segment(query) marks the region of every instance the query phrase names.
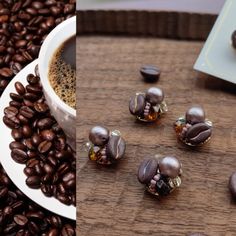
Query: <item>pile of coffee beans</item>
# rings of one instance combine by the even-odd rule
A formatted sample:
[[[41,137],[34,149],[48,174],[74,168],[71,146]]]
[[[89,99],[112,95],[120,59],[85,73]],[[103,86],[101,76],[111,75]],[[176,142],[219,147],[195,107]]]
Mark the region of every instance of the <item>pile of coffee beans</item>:
[[[6,125],[12,130],[11,134],[15,141],[10,142],[11,156],[14,161],[21,164],[25,164],[24,172],[27,177],[26,180],[26,184],[31,188],[36,189],[40,189],[46,196],[51,197],[53,196],[66,205],[76,205],[76,196],[75,192],[76,184],[76,160],[75,153],[66,142],[66,136],[54,118],[50,113],[48,105],[46,104],[41,85],[37,67],[35,68],[35,75],[30,73],[27,77],[28,85],[24,87],[21,82],[16,82],[15,85],[16,93],[10,93],[11,100],[8,107],[4,108],[4,115],[3,120]]]
[[[0,164],[0,235],[11,236],[59,236],[57,235],[66,236],[71,236],[76,235],[75,227],[75,222],[64,218],[49,212],[44,209],[28,199],[20,190],[16,188],[7,175]]]
[[[16,1],[12,0],[1,0],[0,3],[0,94],[2,93],[12,78],[16,74],[26,65],[38,57],[40,47],[47,35],[54,27],[66,19],[75,15],[75,8],[76,0],[20,0]]]

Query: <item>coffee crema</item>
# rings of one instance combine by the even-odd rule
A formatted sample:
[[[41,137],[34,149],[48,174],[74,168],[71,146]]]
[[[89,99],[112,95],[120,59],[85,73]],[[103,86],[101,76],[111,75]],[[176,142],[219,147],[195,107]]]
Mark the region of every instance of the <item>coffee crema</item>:
[[[53,56],[50,64],[49,73],[49,80],[52,87],[56,93],[66,104],[75,109],[76,109],[76,72],[75,65],[76,61],[75,57],[76,49],[75,51],[76,45],[76,38],[77,37],[73,36],[72,37],[65,41],[55,52]]]

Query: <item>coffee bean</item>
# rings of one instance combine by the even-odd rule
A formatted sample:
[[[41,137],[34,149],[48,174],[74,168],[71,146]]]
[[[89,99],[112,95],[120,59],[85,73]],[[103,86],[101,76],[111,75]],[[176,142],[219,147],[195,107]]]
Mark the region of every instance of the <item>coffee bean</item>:
[[[142,66],[140,70],[141,75],[142,75],[146,82],[156,82],[159,78],[161,73],[160,69],[154,66],[150,65],[144,65],[146,66]]]
[[[4,113],[8,118],[15,117],[18,113],[19,112],[17,108],[12,106],[8,106],[10,107],[6,107],[4,110]]]
[[[138,172],[138,178],[139,182],[145,184],[149,184],[153,177],[157,174],[158,162],[156,159],[149,159],[142,161],[139,167]]]
[[[51,126],[56,122],[52,119],[50,118],[42,118],[44,119],[40,119],[37,124],[38,128],[42,130],[44,129],[48,129],[52,127]]]
[[[34,103],[34,109],[39,113],[44,113],[48,111],[49,109],[48,105],[45,103],[41,103],[38,102]]]
[[[137,115],[141,115],[143,113],[146,103],[144,95],[140,94],[137,94],[137,95],[131,98],[129,103],[129,107],[130,113],[137,116]]]
[[[0,198],[1,200],[6,197],[8,193],[8,189],[5,187],[1,187],[0,190]]]
[[[10,95],[11,99],[18,102],[22,102],[23,101],[23,97],[20,95],[14,93],[10,93]]]
[[[44,140],[53,141],[56,136],[54,132],[51,130],[43,130],[40,134],[41,136]]]
[[[23,124],[22,131],[24,138],[28,138],[31,137],[32,133],[32,130],[29,125],[24,125]]]
[[[28,219],[23,215],[15,215],[14,218],[15,223],[20,226],[24,226],[28,223]]]
[[[109,130],[104,127],[98,126],[93,127],[90,131],[89,135],[89,139],[94,145],[101,146],[105,145],[108,141],[109,137]]]
[[[62,228],[62,230],[61,235],[64,236],[74,236],[75,235],[75,231],[71,225],[67,224]]]
[[[25,151],[26,151],[26,147],[23,143],[15,141],[14,141],[10,143],[9,147],[11,150],[15,149],[19,149]]]
[[[20,123],[25,125],[29,123],[29,119],[28,119],[22,115],[20,114],[18,114],[17,117],[20,121]]]
[[[57,171],[59,176],[62,176],[70,171],[70,167],[68,163],[62,163],[59,167]]]
[[[25,175],[28,176],[32,176],[36,174],[35,172],[37,172],[33,169],[35,168],[25,167],[24,170]]]
[[[32,75],[34,74],[29,74],[27,77],[27,82],[32,85],[37,84],[38,84],[39,80],[39,77]]]
[[[164,158],[160,160],[159,165],[159,169],[161,174],[167,177],[171,178],[175,178],[180,174],[181,170],[181,165],[178,159],[174,157],[164,157]]]
[[[34,106],[34,102],[30,101],[26,99],[23,100],[24,105],[30,108],[33,108]]]
[[[21,103],[16,101],[11,101],[10,100],[9,105],[14,107],[19,108],[21,107]]]
[[[24,95],[25,93],[25,89],[21,82],[16,82],[15,84],[15,88],[18,94],[20,95]]]
[[[10,128],[12,129],[17,128],[19,128],[20,124],[19,118],[18,120],[16,117],[12,117],[10,118],[6,116],[4,116],[3,119],[4,124]]]
[[[42,87],[38,85],[39,86],[33,85],[27,85],[26,88],[27,92],[32,93],[38,95],[42,95]]]
[[[21,8],[22,4],[22,2],[17,2],[12,6],[11,11],[14,13],[18,12]]]
[[[47,236],[55,236],[59,235],[59,233],[58,229],[54,228],[50,229],[50,230],[47,234]]]
[[[17,62],[16,62],[12,63],[12,65],[10,67],[10,68],[15,75],[19,72],[22,68],[21,64]]]
[[[40,135],[38,134],[34,134],[31,139],[32,140],[32,144],[37,147],[42,141],[42,139]]]
[[[200,106],[194,106],[190,108],[189,108],[186,113],[185,118],[186,118],[186,122],[193,125],[199,123],[204,122],[205,120],[205,113],[202,107]]]
[[[24,94],[24,99],[28,100],[32,102],[34,102],[39,99],[39,96],[33,93],[28,93],[28,92]]]
[[[12,129],[11,135],[16,141],[20,141],[23,137],[23,135],[22,128],[17,128],[19,129]]]
[[[28,223],[28,228],[30,233],[33,235],[38,235],[40,231],[40,228],[39,227],[35,222],[31,221]]]
[[[106,154],[108,159],[112,162],[116,161],[122,158],[123,157],[125,152],[126,146],[124,139],[122,137],[115,135],[111,135],[113,136],[110,136],[109,140],[106,146]]]
[[[235,198],[236,200],[236,172],[235,172],[230,176],[229,183],[229,189],[234,199]]]
[[[49,197],[53,196],[53,189],[52,185],[42,184],[41,186],[41,190],[45,196]]]
[[[49,151],[52,146],[52,143],[50,141],[44,140],[46,141],[41,142],[38,147],[38,151],[41,153],[45,153]]]
[[[40,184],[41,180],[40,182],[40,177],[36,176],[29,176],[26,180],[26,184],[31,188],[36,189],[40,188]]]
[[[25,151],[24,151],[20,149],[13,149],[11,152],[11,156],[13,160],[20,164],[22,164],[26,163],[26,162],[28,158],[28,157]]]
[[[71,203],[71,201],[69,197],[65,194],[58,194],[57,197],[57,199],[61,202],[66,205],[70,205]]]
[[[62,178],[62,182],[63,180],[64,186],[68,189],[74,189],[76,185],[75,174],[74,172],[70,172],[66,173]]]
[[[52,6],[50,9],[53,16],[58,16],[62,11],[62,9],[61,8],[56,6]]]
[[[146,101],[150,103],[151,105],[155,106],[161,103],[164,99],[164,93],[160,88],[154,87],[152,87],[148,89],[146,93]]]
[[[20,114],[24,116],[26,118],[31,119],[34,115],[35,114],[33,110],[30,108],[26,106],[22,106],[20,109]]]
[[[16,49],[17,48],[22,48],[26,46],[27,45],[27,41],[25,40],[19,40],[15,42]]]
[[[204,142],[210,137],[212,133],[212,129],[207,124],[203,123],[197,123],[189,128],[186,133],[185,137],[187,142],[193,144],[191,145],[196,145],[200,144]]]

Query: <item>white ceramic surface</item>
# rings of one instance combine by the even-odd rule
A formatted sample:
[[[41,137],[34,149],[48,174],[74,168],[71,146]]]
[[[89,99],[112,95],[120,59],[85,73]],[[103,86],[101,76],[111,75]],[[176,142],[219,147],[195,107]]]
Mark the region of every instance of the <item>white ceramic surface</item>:
[[[194,69],[214,76],[233,83],[236,83],[236,50],[232,47],[231,40],[231,36],[234,30],[236,30],[236,0],[227,0],[207,40],[194,66]]]
[[[26,85],[27,83],[26,76],[31,73],[35,74],[34,73],[34,67],[38,64],[38,60],[36,60],[30,64],[18,73],[15,77],[9,84],[2,95],[0,101],[0,128],[1,132],[0,139],[0,151],[1,149],[0,161],[3,167],[14,184],[26,195],[35,202],[45,208],[59,215],[66,217],[70,219],[76,220],[76,208],[73,206],[67,206],[63,204],[54,198],[53,197],[49,198],[47,197],[39,190],[30,189],[25,183],[26,177],[24,173],[23,174],[24,165],[19,164],[14,161],[13,160],[10,155],[11,152],[9,148],[9,144],[14,141],[11,135],[11,130],[3,123],[2,119],[4,115],[4,108],[8,106],[11,99],[9,95],[11,92],[15,92],[15,88],[14,85],[16,81],[20,81],[22,84]]]
[[[63,129],[67,135],[68,141],[75,151],[76,123],[76,110],[72,108],[61,100],[55,92],[51,86],[48,78],[49,66],[53,55],[59,46],[68,39],[72,36],[76,34],[76,17],[73,17],[63,22],[53,29],[50,33],[46,38],[40,50],[39,57],[39,71],[44,92],[47,102],[50,108],[52,113],[59,124]]]

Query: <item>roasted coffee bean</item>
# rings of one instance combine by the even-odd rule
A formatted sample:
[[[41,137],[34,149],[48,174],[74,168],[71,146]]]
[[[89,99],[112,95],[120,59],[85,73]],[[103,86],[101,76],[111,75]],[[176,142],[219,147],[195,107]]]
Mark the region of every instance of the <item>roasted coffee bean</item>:
[[[22,106],[20,109],[20,114],[29,119],[30,119],[34,116],[35,112],[30,108],[26,106]]]
[[[24,171],[25,175],[28,176],[32,176],[36,174],[36,172],[34,168],[26,167],[25,166]]]
[[[66,160],[71,160],[69,159],[73,158],[73,154],[69,151],[63,150],[62,151],[58,151],[55,155],[56,158],[61,161]]]
[[[109,130],[107,128],[99,126],[97,126],[93,127],[90,131],[89,135],[89,139],[94,145],[101,146],[105,145],[108,142],[109,138]]]
[[[55,122],[53,119],[49,118],[42,118],[44,119],[40,119],[37,123],[38,128],[42,130],[51,128],[51,127]]]
[[[194,106],[190,108],[189,108],[186,113],[185,118],[186,118],[186,122],[193,125],[199,123],[201,123],[205,121],[205,113],[202,107],[198,106]]]
[[[10,95],[11,99],[18,102],[22,102],[23,101],[23,97],[20,95],[14,93],[10,93]]]
[[[55,141],[54,145],[56,149],[56,150],[61,151],[63,151],[64,150],[66,146],[66,142],[65,138],[59,137],[61,138],[59,138]]]
[[[146,104],[145,97],[145,96],[141,94],[137,94],[137,95],[131,98],[129,104],[129,109],[131,114],[136,115],[141,115],[143,112]]]
[[[24,105],[30,108],[33,108],[34,106],[34,102],[26,99],[22,100],[24,101]]]
[[[31,137],[32,133],[32,130],[29,125],[24,125],[23,124],[22,131],[24,138],[28,138]]]
[[[36,151],[32,150],[28,150],[27,153],[27,154],[30,159],[38,157],[38,153]]]
[[[7,107],[4,109],[4,113],[8,118],[16,116],[18,113],[19,112],[17,108],[12,106],[8,106],[10,107]]]
[[[53,189],[52,185],[42,184],[41,186],[41,190],[45,196],[49,197],[53,196]]]
[[[74,172],[70,172],[66,173],[62,178],[62,182],[63,180],[64,185],[67,189],[71,189],[75,188],[76,185],[75,174]]]
[[[38,151],[41,153],[46,153],[51,149],[52,145],[53,144],[49,141],[45,140],[46,141],[41,142],[38,147]]]
[[[56,136],[54,132],[51,130],[42,130],[44,131],[40,132],[41,137],[45,140],[52,141],[53,141]]]
[[[11,136],[17,141],[21,140],[23,137],[23,133],[22,128],[17,128],[19,129],[12,129]]]
[[[0,190],[0,200],[1,200],[6,197],[8,193],[8,189],[5,187],[1,187]]]
[[[23,215],[15,215],[14,218],[15,223],[20,226],[24,226],[28,223],[28,219]]]
[[[59,230],[55,228],[51,228],[53,229],[50,229],[46,236],[55,236],[59,235]]]
[[[25,93],[25,89],[21,82],[16,82],[15,84],[15,88],[18,94],[20,95],[24,95]]]
[[[159,169],[161,174],[167,177],[172,178],[176,178],[179,174],[180,176],[181,169],[181,165],[178,159],[174,157],[164,157],[164,158],[160,160],[159,165]]]
[[[26,91],[30,93],[32,93],[38,95],[42,95],[42,90],[41,86],[37,85],[39,86],[33,85],[27,85],[26,87]]]
[[[76,234],[74,229],[71,225],[67,224],[62,228],[62,230],[61,235],[64,236],[75,236],[75,234]]]
[[[22,164],[26,163],[26,162],[28,158],[27,153],[24,151],[20,149],[13,149],[11,152],[11,156],[13,159],[15,161],[20,164]]]
[[[29,150],[27,151],[31,150],[35,150],[35,147],[32,142],[31,138],[27,138],[26,140],[25,138],[23,142],[24,144]]]
[[[158,162],[156,159],[148,159],[143,161],[142,161],[140,165],[138,170],[138,174],[137,174],[139,182],[143,184],[149,184],[153,177],[157,174]]]
[[[236,172],[235,172],[230,176],[229,183],[229,189],[234,199],[235,198],[236,200]]]
[[[162,71],[158,68],[154,66],[150,65],[146,65],[141,67],[140,72],[146,82],[155,82],[159,79],[161,72]]]
[[[42,141],[42,139],[40,135],[38,134],[34,134],[31,139],[32,140],[32,144],[37,147]]]
[[[212,129],[205,123],[197,123],[189,128],[186,133],[185,137],[187,142],[192,144],[193,145],[197,145],[203,143],[210,137],[212,133]]]
[[[39,96],[33,93],[31,93],[27,92],[26,94],[25,92],[24,99],[31,101],[32,102],[33,102],[37,101],[39,98]]]
[[[236,29],[232,34],[231,38],[232,40],[232,44],[235,49],[236,49]]]
[[[36,212],[33,208],[32,210],[26,213],[26,217],[30,219],[31,220],[35,220],[33,221],[39,220],[40,220],[40,221],[44,219],[45,215],[42,211],[38,210]]]
[[[45,172],[45,173],[50,174],[50,175],[54,173],[54,168],[48,164],[45,164],[43,168]]]
[[[21,103],[16,101],[11,101],[10,100],[9,105],[14,107],[19,108],[21,107]]]
[[[154,87],[152,87],[148,89],[146,93],[146,101],[150,103],[151,105],[155,106],[161,103],[164,99],[164,93],[160,88]]]
[[[34,74],[29,74],[27,77],[27,82],[32,85],[37,84],[38,84],[39,80],[39,77],[32,75]]]
[[[33,221],[29,221],[28,226],[29,232],[33,235],[38,235],[40,231],[40,229],[38,225],[34,222]]]
[[[5,68],[1,68],[0,71],[0,76],[4,77],[8,77],[6,78],[13,76],[13,73],[11,69],[6,67]]]
[[[57,171],[57,172],[59,176],[62,176],[70,171],[70,167],[68,163],[62,163],[59,167]]]
[[[36,176],[29,176],[26,180],[26,184],[31,188],[36,189],[40,188],[40,186],[41,180],[40,182],[40,177]]]
[[[33,167],[40,162],[38,161],[40,160],[33,158],[35,159],[31,159],[27,161],[26,166],[29,167]]]
[[[12,142],[11,142],[9,146],[11,150],[15,149],[19,149],[25,151],[26,151],[26,147],[23,143],[15,141],[14,141]]]
[[[39,113],[44,113],[48,111],[49,109],[48,105],[45,103],[41,103],[38,102],[34,103],[34,109]]]
[[[29,123],[29,119],[28,119],[22,115],[20,114],[18,114],[17,117],[20,121],[20,123],[25,125]]]
[[[113,135],[111,136],[110,136],[109,140],[106,146],[106,154],[108,159],[112,162],[120,159],[124,156],[126,147],[125,141],[121,136]]]
[[[70,205],[71,203],[71,199],[65,194],[58,194],[57,197],[57,199],[61,202],[66,205]]]
[[[4,115],[3,120],[4,124],[7,126],[12,129],[17,128],[19,128],[20,124],[19,118],[18,120],[16,117],[7,118],[9,117],[5,116]]]

